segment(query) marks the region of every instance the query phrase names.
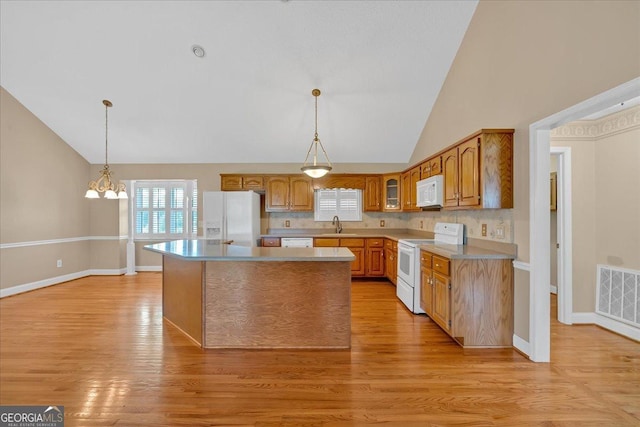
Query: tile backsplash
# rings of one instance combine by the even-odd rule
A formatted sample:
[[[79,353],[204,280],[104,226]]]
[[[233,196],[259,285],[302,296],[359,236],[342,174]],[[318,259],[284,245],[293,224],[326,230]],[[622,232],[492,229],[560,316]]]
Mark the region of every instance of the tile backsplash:
[[[355,228],[360,229],[364,228],[381,229],[380,221],[384,219],[384,228],[397,229],[411,229],[421,231],[433,231],[437,222],[444,222],[461,223],[465,225],[465,235],[471,238],[488,240],[507,243],[514,243],[513,228],[513,215],[511,209],[490,209],[485,210],[439,211],[426,211],[411,213],[363,212],[363,221],[351,222],[342,222],[344,229]],[[313,213],[301,212],[297,213],[267,213],[269,229],[279,229],[286,228],[286,221],[289,221],[289,229],[330,229],[334,227],[330,221],[324,222],[315,222]],[[482,237],[482,224],[486,224],[487,235]],[[502,238],[498,231],[502,228]]]

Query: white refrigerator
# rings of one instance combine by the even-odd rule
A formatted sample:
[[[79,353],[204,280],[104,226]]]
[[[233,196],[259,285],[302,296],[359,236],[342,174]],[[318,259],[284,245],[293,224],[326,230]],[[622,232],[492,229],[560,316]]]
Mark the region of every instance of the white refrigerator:
[[[260,233],[260,196],[252,191],[214,191],[210,192],[203,192],[203,233],[205,239],[218,239],[227,241],[231,240],[235,242],[250,242],[251,246],[257,246]]]

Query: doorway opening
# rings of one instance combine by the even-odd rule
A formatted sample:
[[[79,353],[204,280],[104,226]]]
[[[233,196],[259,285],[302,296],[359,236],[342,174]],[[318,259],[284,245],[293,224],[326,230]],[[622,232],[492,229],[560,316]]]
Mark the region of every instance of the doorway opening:
[[[640,77],[639,77],[534,123],[529,126],[530,174],[529,181],[530,209],[529,213],[530,225],[530,269],[529,284],[530,300],[529,339],[530,359],[535,362],[550,362],[550,306],[549,289],[550,267],[549,253],[550,237],[550,216],[549,212],[550,188],[549,184],[550,168],[550,133],[551,129],[594,113],[640,95]]]

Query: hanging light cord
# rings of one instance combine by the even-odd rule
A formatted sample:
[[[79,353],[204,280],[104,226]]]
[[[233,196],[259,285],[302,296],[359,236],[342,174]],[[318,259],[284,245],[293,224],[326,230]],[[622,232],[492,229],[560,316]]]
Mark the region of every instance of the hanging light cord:
[[[108,168],[108,109],[109,105],[105,103],[105,167]]]

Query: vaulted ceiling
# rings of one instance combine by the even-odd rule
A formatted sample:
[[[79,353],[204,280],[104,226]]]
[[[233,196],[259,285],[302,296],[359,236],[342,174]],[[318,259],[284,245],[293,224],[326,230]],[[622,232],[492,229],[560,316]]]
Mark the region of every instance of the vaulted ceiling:
[[[0,84],[92,164],[104,162],[105,123],[103,98],[114,103],[109,112],[109,163],[261,163],[302,162],[314,134],[314,87],[323,91],[318,100],[318,132],[332,162],[403,163],[408,162],[478,3],[474,1],[266,1],[0,1]],[[193,45],[204,47],[205,57],[194,56]]]

